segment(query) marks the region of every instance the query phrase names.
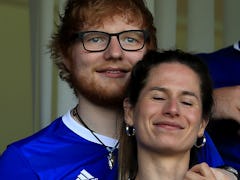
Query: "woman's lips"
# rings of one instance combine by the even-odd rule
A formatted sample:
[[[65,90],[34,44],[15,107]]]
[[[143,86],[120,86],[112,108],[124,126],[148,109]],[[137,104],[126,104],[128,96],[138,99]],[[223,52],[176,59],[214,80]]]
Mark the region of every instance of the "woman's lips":
[[[161,122],[157,122],[152,125],[159,127],[160,128],[161,128],[169,130],[176,130],[183,129],[185,128],[181,125],[177,123],[173,122],[170,122],[165,121]]]

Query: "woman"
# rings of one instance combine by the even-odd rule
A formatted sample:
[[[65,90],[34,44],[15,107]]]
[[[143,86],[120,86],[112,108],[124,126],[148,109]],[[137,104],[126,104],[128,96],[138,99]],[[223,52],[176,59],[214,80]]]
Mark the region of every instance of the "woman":
[[[145,55],[143,59],[133,69],[127,93],[127,97],[124,101],[124,122],[121,134],[119,158],[120,160],[120,179],[124,180],[129,179],[141,180],[144,179],[183,179],[191,176],[189,169],[198,163],[197,158],[195,155],[197,149],[204,145],[205,141],[204,132],[210,116],[213,102],[211,81],[206,67],[196,56],[177,50],[174,51],[156,52],[152,51]],[[203,172],[199,171],[199,177],[206,177],[214,179],[214,175],[210,168],[205,164],[202,165],[210,172]]]

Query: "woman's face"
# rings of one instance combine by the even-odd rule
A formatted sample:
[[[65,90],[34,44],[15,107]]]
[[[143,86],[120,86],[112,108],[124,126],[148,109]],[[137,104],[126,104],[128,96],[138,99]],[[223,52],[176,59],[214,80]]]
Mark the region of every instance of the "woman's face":
[[[151,70],[145,86],[142,90],[139,96],[138,101],[134,107],[131,107],[126,100],[125,103],[125,119],[127,124],[133,126],[136,130],[136,137],[138,144],[138,148],[144,148],[151,151],[155,151],[169,154],[172,153],[189,151],[195,142],[197,138],[203,135],[206,123],[202,118],[202,105],[200,87],[200,81],[196,73],[187,66],[179,63],[164,63],[155,67]]]

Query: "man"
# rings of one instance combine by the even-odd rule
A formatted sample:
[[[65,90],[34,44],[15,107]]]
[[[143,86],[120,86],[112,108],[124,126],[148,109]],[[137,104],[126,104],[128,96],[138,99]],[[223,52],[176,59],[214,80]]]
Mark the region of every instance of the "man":
[[[140,60],[147,51],[156,48],[155,27],[154,29],[152,16],[142,0],[68,0],[65,10],[65,14],[61,18],[61,23],[56,33],[52,38],[51,47],[52,56],[60,70],[60,75],[62,79],[66,80],[73,89],[78,99],[78,105],[63,116],[54,121],[51,125],[34,135],[30,137],[12,144],[6,150],[0,160],[0,173],[1,179],[80,179],[97,179],[110,180],[117,179],[117,153],[119,133],[119,122],[123,120],[120,114],[124,92],[132,68],[135,63]],[[201,171],[210,170],[210,167],[200,167]],[[191,174],[196,177],[198,170],[193,170]],[[223,165],[220,163],[215,165]]]
[[[0,160],[0,179],[89,179],[110,180],[117,179],[117,160],[118,136],[119,122],[123,120],[120,114],[124,92],[132,67],[137,61],[141,59],[148,49],[152,49],[156,48],[155,30],[151,13],[147,9],[143,1],[133,0],[69,0],[65,9],[65,13],[61,19],[61,24],[52,39],[51,46],[51,50],[53,58],[60,69],[60,76],[69,83],[74,90],[79,102],[77,107],[60,118],[56,120],[49,126],[38,133],[26,139],[10,145],[3,155]]]

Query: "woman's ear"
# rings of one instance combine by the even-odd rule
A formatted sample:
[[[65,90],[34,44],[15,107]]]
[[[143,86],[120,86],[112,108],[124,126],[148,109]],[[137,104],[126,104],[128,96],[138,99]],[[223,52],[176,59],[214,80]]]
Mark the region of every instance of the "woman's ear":
[[[198,133],[198,137],[202,137],[206,128],[209,121],[209,119],[203,119],[200,125],[200,127]]]
[[[130,102],[129,103],[129,98],[125,98],[123,102],[124,116],[124,120],[127,125],[132,126],[133,126],[133,108]]]

